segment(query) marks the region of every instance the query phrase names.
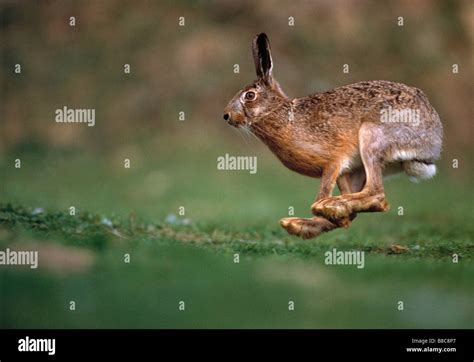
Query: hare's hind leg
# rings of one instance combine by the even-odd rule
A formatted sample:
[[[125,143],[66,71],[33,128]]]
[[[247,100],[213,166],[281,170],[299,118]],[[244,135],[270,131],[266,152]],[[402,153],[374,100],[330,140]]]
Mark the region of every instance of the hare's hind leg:
[[[359,212],[372,212],[385,211],[389,208],[385,198],[382,173],[383,167],[383,152],[386,147],[381,127],[372,123],[364,123],[359,131],[359,146],[361,158],[363,163],[366,177],[365,184],[362,190],[357,192],[329,198],[318,201],[312,205],[312,211],[314,215],[324,216],[336,224],[344,224],[349,216]]]

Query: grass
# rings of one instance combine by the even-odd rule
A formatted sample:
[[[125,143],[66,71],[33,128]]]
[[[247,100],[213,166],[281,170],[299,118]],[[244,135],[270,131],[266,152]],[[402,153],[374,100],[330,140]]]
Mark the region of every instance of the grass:
[[[287,235],[278,226],[278,219],[287,215],[290,205],[298,216],[309,215],[309,207],[317,188],[316,181],[288,172],[261,147],[251,151],[258,156],[258,174],[217,171],[215,162],[220,153],[207,147],[175,153],[155,146],[146,145],[103,156],[78,152],[62,153],[22,150],[2,160],[4,185],[0,192],[0,250],[8,247],[39,251],[40,265],[37,270],[20,267],[0,267],[0,326],[10,328],[176,328],[216,327],[254,328],[472,328],[474,324],[473,252],[472,197],[467,183],[457,181],[456,170],[442,169],[439,177],[423,184],[412,184],[403,178],[394,179],[385,185],[392,210],[383,214],[360,215],[349,229],[326,234],[315,240],[303,241]],[[365,267],[324,265],[324,253],[331,249],[365,251]],[[133,155],[131,169],[123,169],[123,155]],[[242,154],[241,145],[225,147],[227,153]],[[408,251],[397,255],[392,245],[405,246]],[[17,158],[22,159],[22,169],[15,169],[12,162]],[[295,303],[295,311],[288,311],[289,300]],[[179,311],[179,301],[185,301],[185,311]],[[459,263],[453,263],[452,254],[459,254]],[[70,301],[77,303],[74,312],[69,309]],[[76,215],[69,215],[70,206],[76,207]],[[398,301],[403,301],[404,309],[398,310]],[[181,205],[185,211],[185,216],[178,215]],[[130,255],[130,263],[123,262],[126,254]],[[238,253],[239,263],[234,262]]]

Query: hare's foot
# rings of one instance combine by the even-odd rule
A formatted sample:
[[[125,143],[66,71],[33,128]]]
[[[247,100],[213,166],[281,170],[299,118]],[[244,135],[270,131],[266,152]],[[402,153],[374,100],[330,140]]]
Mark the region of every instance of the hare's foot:
[[[385,199],[384,193],[380,193],[375,195],[368,195],[364,192],[357,192],[359,193],[348,194],[324,199],[314,203],[311,208],[314,215],[322,216],[341,226],[347,227],[356,213],[363,212],[382,212],[388,210],[389,206]]]
[[[292,217],[287,218],[280,219],[280,224],[289,234],[297,236],[306,239],[314,238],[320,235],[321,233],[329,231],[339,227],[339,226],[326,219],[322,217],[304,218]]]
[[[361,191],[359,197],[357,193],[355,194],[349,194],[342,196],[349,205],[352,211],[357,213],[362,212],[383,212],[389,210],[389,205],[385,198],[384,192],[373,195],[365,196]]]
[[[347,203],[342,200],[342,196],[338,196],[336,197],[331,197],[320,200],[314,203],[311,207],[312,213],[317,216],[321,216],[326,218],[330,220],[340,226],[347,227],[350,223],[350,216],[352,213],[352,211]]]
[[[333,229],[339,227],[328,220],[324,218],[320,217],[307,218],[289,217],[291,218],[284,218],[280,220],[280,224],[289,234],[297,236],[306,239],[314,238],[318,236],[322,233]]]

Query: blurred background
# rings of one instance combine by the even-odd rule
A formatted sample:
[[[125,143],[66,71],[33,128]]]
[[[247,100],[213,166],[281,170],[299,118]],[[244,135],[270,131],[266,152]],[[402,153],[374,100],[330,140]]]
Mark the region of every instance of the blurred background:
[[[301,258],[312,264],[322,262],[321,253],[336,244],[373,251],[396,242],[426,251],[427,264],[407,266],[403,275],[397,274],[400,264],[386,265],[385,254],[359,283],[365,288],[345,294],[351,287],[350,272],[343,272],[339,285],[330,275],[321,288],[336,294],[318,306],[312,304],[322,293],[306,279],[306,267],[285,261],[276,278],[290,289],[269,283],[271,271],[260,282],[248,283],[275,266],[255,265],[235,276],[240,295],[209,269],[202,277],[210,282],[201,284],[202,265],[213,256],[189,257],[186,250],[157,251],[155,255],[169,255],[158,260],[175,278],[161,277],[161,293],[172,300],[173,292],[187,290],[187,294],[202,297],[220,287],[234,297],[235,307],[249,301],[246,297],[261,297],[254,316],[224,313],[216,320],[213,307],[208,310],[208,325],[199,315],[192,321],[169,318],[169,310],[156,308],[150,298],[156,264],[146,258],[129,281],[143,302],[141,319],[128,315],[120,326],[153,326],[151,315],[168,326],[416,327],[469,326],[474,322],[467,276],[473,269],[453,270],[431,264],[433,258],[446,260],[461,246],[466,260],[472,260],[472,229],[473,75],[474,8],[471,1],[402,0],[398,1],[337,0],[301,1],[113,1],[0,1],[0,92],[0,202],[29,207],[41,214],[45,209],[66,213],[72,207],[112,218],[135,215],[151,222],[181,223],[181,216],[203,226],[206,244],[220,238],[215,230],[233,233],[248,232],[252,235],[229,234],[227,251]],[[319,183],[285,169],[261,142],[228,126],[222,118],[223,108],[238,90],[255,78],[250,40],[260,31],[269,34],[274,60],[274,74],[290,97],[297,97],[364,80],[384,79],[415,86],[425,91],[444,123],[445,141],[438,177],[420,186],[401,178],[388,183],[387,193],[394,212],[358,219],[349,231],[341,230],[304,244],[279,230],[278,219],[287,215],[289,206],[294,207],[296,216],[307,216]],[[115,314],[107,315],[109,306],[101,299],[112,284],[108,297],[119,301],[116,312],[123,313],[134,301],[123,297],[122,275],[110,272],[105,261],[100,272],[70,281],[69,288],[61,281],[12,274],[5,281],[4,326],[116,326]],[[87,296],[88,314],[71,321],[64,314],[48,321],[20,314],[31,298],[43,301],[34,308],[47,310],[77,289]],[[290,290],[296,281],[300,293],[310,293],[298,319],[274,320],[266,302],[274,297],[287,303],[280,290]],[[217,171],[216,158],[225,154],[258,156],[258,173]],[[55,123],[55,109],[64,107],[96,109],[96,125]],[[420,307],[431,305],[421,316],[416,308],[408,318],[385,312],[402,290]],[[339,314],[336,320],[328,316],[332,306],[359,303],[353,312]],[[20,238],[7,227],[0,237],[7,244]],[[375,277],[387,273],[394,278],[391,288]],[[400,204],[408,211],[402,227],[396,212]],[[236,241],[248,238],[262,241],[262,248]],[[20,283],[40,286],[32,292],[14,287]],[[173,274],[172,259],[185,271]],[[379,301],[379,295],[391,295],[394,299]],[[233,275],[228,266],[223,269],[222,275]],[[405,285],[404,276],[418,276]],[[14,167],[16,158],[21,160],[21,170]],[[416,289],[421,282],[427,284],[425,291]],[[130,169],[123,168],[126,157],[131,163]],[[15,64],[21,64],[21,74],[15,73]],[[350,73],[343,73],[343,64],[349,65]],[[177,239],[194,240],[190,234]],[[123,72],[126,64],[130,64],[130,73]],[[75,26],[70,26],[70,17],[75,17]],[[186,215],[177,215],[182,205]],[[185,120],[179,121],[180,112],[184,112]],[[145,283],[139,291],[136,283]],[[440,314],[439,308],[449,306]]]
[[[440,115],[445,127],[445,140],[442,163],[451,166],[453,157],[460,161],[453,179],[465,178],[473,148],[472,72],[473,8],[469,1],[391,1],[233,1],[140,1],[132,2],[105,0],[101,1],[48,1],[40,2],[4,1],[1,5],[2,97],[0,163],[10,166],[18,156],[37,155],[44,161],[55,155],[68,155],[45,165],[38,177],[62,160],[74,167],[73,157],[103,162],[98,168],[119,177],[136,174],[137,187],[126,192],[121,201],[146,207],[167,194],[182,195],[188,200],[201,191],[192,186],[190,195],[176,178],[192,180],[189,176],[196,167],[213,178],[217,177],[229,188],[235,187],[234,174],[216,172],[216,157],[226,153],[258,155],[260,168],[270,165],[280,176],[287,173],[259,141],[245,139],[222,120],[223,108],[236,91],[255,78],[250,42],[255,33],[265,31],[269,35],[275,59],[275,74],[288,94],[296,97],[363,80],[382,79],[405,83],[423,89]],[[96,108],[96,126],[54,123],[55,110],[64,106],[71,108]],[[54,188],[58,206],[65,207],[71,197]],[[123,158],[130,158],[133,167],[125,174],[123,169]],[[14,72],[15,64],[21,64],[21,75]],[[130,64],[130,75],[124,72],[124,64]],[[341,70],[348,63],[350,71],[347,75]],[[68,20],[75,16],[76,25],[71,27]],[[184,16],[185,26],[179,26],[179,18]],[[185,121],[179,121],[179,112],[184,112]],[[459,73],[453,73],[453,63],[458,65]],[[289,17],[294,17],[294,26],[289,26]],[[239,64],[239,73],[234,73],[234,64]],[[87,169],[79,176],[87,179]],[[403,17],[403,26],[399,26],[399,17]],[[90,181],[88,187],[98,183]]]
[[[269,34],[274,54],[276,76],[290,96],[300,96],[363,80],[386,79],[420,87],[426,92],[444,122],[446,135],[445,160],[472,150],[472,76],[473,8],[470,1],[365,1],[338,0],[334,1],[140,1],[132,2],[105,0],[101,1],[46,1],[42,2],[2,1],[2,156],[23,147],[35,147],[39,149],[88,150],[92,152],[119,152],[133,146],[139,150],[144,140],[186,152],[192,146],[207,146],[216,142],[237,143],[242,142],[222,121],[222,109],[238,89],[255,78],[249,43],[256,33],[264,31]],[[64,105],[97,109],[97,125],[93,128],[54,124],[54,110]],[[178,123],[179,111],[186,112],[186,122]],[[22,74],[14,74],[14,64],[22,64]],[[131,64],[131,74],[123,73],[124,64]],[[459,74],[452,74],[452,64],[459,64]],[[343,63],[350,66],[349,75],[342,72]],[[76,17],[76,27],[69,26],[70,16]],[[178,26],[179,17],[185,17],[185,27]],[[240,74],[234,74],[234,64],[240,64]],[[288,26],[288,17],[294,17],[294,26]],[[404,26],[398,26],[398,17],[403,17]]]

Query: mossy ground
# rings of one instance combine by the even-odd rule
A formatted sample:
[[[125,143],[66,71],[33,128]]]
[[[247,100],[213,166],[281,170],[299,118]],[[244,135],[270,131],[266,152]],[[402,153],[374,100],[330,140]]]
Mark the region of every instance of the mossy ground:
[[[473,328],[474,319],[472,195],[467,184],[456,181],[449,169],[442,170],[441,176],[423,184],[412,184],[402,177],[388,182],[386,190],[392,208],[388,213],[360,215],[349,229],[326,234],[315,240],[303,241],[287,235],[278,227],[278,219],[287,215],[289,206],[293,207],[297,216],[309,215],[309,207],[317,188],[317,182],[289,172],[271,158],[261,157],[257,175],[216,171],[213,150],[203,150],[194,157],[211,160],[208,164],[188,162],[185,158],[167,163],[165,152],[156,163],[145,163],[125,171],[117,158],[100,159],[91,155],[21,154],[22,169],[14,169],[7,161],[1,166],[6,179],[1,191],[0,220],[0,249],[20,247],[40,250],[40,267],[34,270],[23,267],[0,267],[0,320],[2,327],[29,328],[116,328],[240,327],[285,328]],[[365,267],[324,265],[324,253],[331,249],[365,251]],[[397,255],[392,245],[406,246],[407,251]],[[185,206],[185,217],[178,214],[179,206]],[[185,301],[185,311],[179,311],[179,301]],[[288,311],[289,301],[294,301],[295,311]],[[70,300],[76,303],[76,311],[69,310]],[[70,206],[76,207],[76,215],[70,215]],[[124,262],[124,254],[130,254],[130,263]],[[459,263],[453,263],[453,254],[459,255]],[[400,300],[405,308],[398,310]]]

